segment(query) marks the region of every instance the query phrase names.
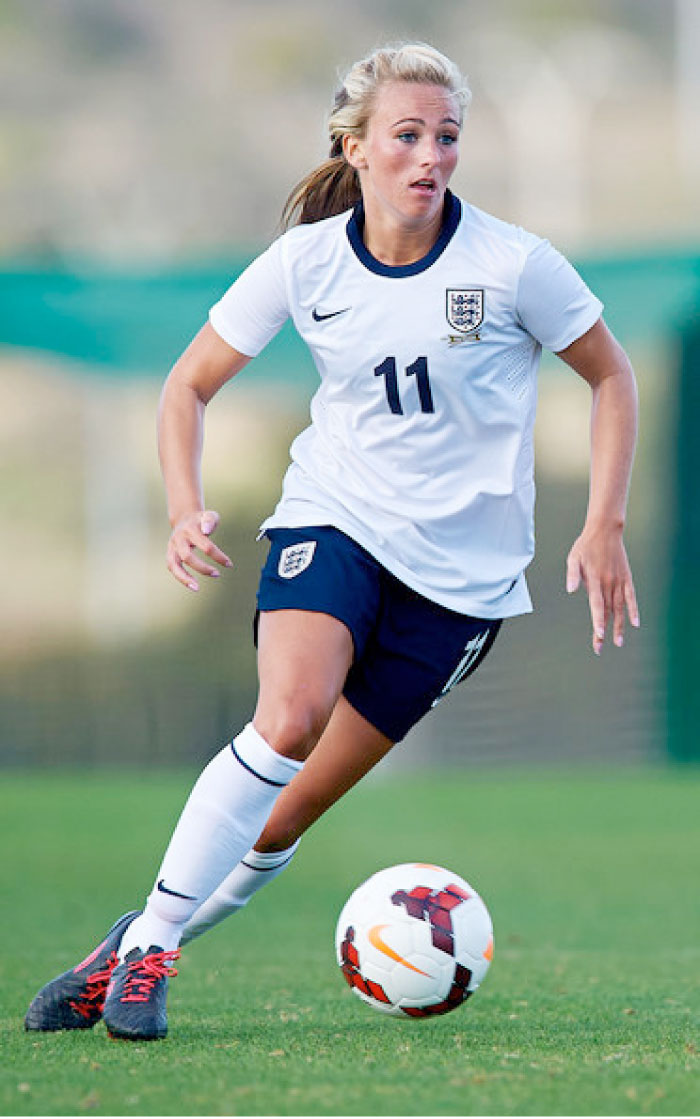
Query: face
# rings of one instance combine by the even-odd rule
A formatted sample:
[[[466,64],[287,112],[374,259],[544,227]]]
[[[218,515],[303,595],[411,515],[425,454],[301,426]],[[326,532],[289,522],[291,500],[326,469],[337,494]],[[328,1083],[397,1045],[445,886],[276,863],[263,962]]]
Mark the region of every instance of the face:
[[[399,81],[384,84],[380,87],[364,140],[345,136],[344,148],[347,161],[358,170],[366,212],[392,219],[402,226],[419,228],[440,219],[445,190],[459,158],[460,114],[457,98],[444,88],[436,85]]]

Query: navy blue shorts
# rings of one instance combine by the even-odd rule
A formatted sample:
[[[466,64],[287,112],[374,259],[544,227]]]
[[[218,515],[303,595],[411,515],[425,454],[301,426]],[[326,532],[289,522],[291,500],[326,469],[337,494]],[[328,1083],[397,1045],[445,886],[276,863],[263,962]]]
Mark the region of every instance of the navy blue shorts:
[[[474,672],[492,647],[502,621],[480,619],[449,610],[419,595],[383,568],[367,551],[339,530],[329,526],[297,529],[271,529],[266,533],[272,545],[263,568],[257,597],[258,611],[297,609],[330,614],[345,624],[353,637],[354,657],[343,691],[350,704],[384,735],[396,743],[455,686]]]

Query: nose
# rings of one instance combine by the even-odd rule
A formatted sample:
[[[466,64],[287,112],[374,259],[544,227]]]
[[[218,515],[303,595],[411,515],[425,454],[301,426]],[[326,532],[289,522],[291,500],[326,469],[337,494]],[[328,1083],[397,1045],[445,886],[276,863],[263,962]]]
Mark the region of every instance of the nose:
[[[440,148],[435,138],[431,136],[427,135],[423,137],[423,142],[421,147],[420,160],[421,166],[428,168],[433,167],[439,163],[440,155]]]

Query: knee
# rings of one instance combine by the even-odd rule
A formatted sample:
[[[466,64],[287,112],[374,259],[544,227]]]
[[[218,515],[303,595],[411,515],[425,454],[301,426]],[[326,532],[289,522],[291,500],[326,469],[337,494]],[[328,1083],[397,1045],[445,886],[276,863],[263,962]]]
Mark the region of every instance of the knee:
[[[294,698],[278,701],[270,708],[259,705],[253,719],[255,728],[275,751],[286,757],[301,761],[306,759],[313,749],[324,730],[330,714],[323,705],[310,702],[306,696],[302,699]]]

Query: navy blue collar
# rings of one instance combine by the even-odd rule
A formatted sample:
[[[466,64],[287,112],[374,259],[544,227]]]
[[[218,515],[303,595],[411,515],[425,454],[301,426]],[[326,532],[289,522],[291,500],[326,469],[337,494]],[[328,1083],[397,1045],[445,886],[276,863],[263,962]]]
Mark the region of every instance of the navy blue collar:
[[[393,266],[382,263],[373,256],[364,244],[363,235],[365,218],[363,205],[360,201],[355,207],[346,227],[347,236],[353,250],[362,264],[371,271],[381,276],[397,278],[413,276],[422,272],[431,266],[443,252],[452,238],[460,222],[462,209],[460,200],[450,191],[446,189],[442,225],[439,236],[427,254],[419,260],[406,265]]]

